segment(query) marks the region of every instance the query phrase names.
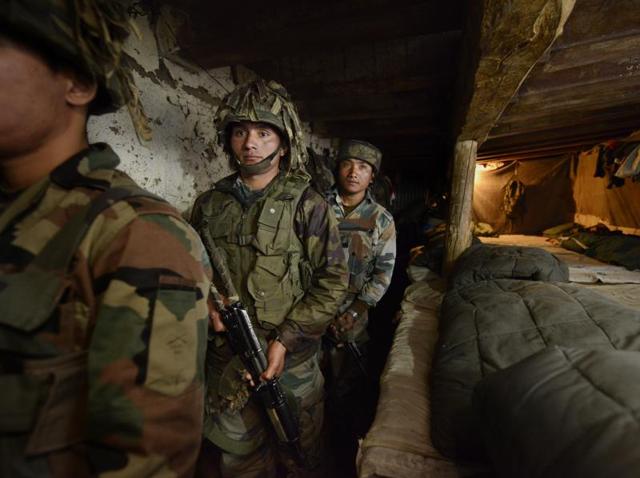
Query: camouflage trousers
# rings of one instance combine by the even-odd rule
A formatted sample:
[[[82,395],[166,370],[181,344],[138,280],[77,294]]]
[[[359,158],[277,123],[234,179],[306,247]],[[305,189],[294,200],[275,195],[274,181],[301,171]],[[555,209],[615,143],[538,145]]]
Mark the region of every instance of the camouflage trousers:
[[[221,470],[224,478],[275,478],[277,465],[281,463],[289,470],[290,476],[309,477],[314,475],[313,471],[297,469],[291,458],[277,446],[277,440],[268,420],[257,402],[251,400],[238,412],[224,411],[211,418],[227,440],[230,446],[219,445],[221,449]],[[300,364],[285,370],[280,378],[280,384],[294,396],[300,415],[301,444],[311,470],[317,469],[321,462],[321,436],[324,414],[324,380],[319,365],[319,358],[316,354]],[[242,450],[247,453],[232,453],[224,448],[231,448],[235,451]]]

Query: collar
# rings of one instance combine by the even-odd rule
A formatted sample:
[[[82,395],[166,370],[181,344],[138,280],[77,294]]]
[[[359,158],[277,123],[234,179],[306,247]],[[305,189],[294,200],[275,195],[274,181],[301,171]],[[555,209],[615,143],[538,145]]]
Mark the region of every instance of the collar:
[[[90,173],[102,169],[115,169],[120,161],[118,157],[109,145],[102,143],[96,143],[91,145],[86,149],[76,154],[54,169],[50,175],[51,181],[67,189],[71,189],[75,187],[86,187],[100,189],[106,189],[110,187],[110,182],[108,181],[90,177]]]
[[[89,174],[94,171],[100,169],[115,169],[120,161],[118,157],[112,149],[106,143],[96,143],[91,145],[87,148],[77,153],[55,168],[49,175],[51,181],[66,189],[71,189],[75,187],[81,186],[106,190],[110,186],[110,182],[94,178],[90,178]],[[23,190],[8,192],[0,182],[0,202],[5,202],[10,201],[19,196]]]
[[[339,193],[338,187],[334,185],[329,191],[329,197],[333,199],[340,207],[344,209],[344,203],[340,194]],[[364,199],[356,206],[356,208],[365,202],[374,203],[375,201],[371,192],[369,188],[366,189]]]

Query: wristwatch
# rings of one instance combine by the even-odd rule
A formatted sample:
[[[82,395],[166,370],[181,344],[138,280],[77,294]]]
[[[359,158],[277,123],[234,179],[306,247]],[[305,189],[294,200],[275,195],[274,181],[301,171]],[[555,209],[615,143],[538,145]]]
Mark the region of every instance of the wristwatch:
[[[355,321],[359,316],[358,312],[357,312],[353,310],[349,309],[349,310],[345,311],[350,314]]]

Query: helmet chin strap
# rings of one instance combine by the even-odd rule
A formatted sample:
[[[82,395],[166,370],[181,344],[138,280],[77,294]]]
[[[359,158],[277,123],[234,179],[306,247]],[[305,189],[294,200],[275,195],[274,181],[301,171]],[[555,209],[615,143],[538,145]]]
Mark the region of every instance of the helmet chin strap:
[[[267,171],[270,167],[273,160],[279,152],[281,148],[277,148],[274,152],[257,163],[253,164],[242,164],[236,157],[236,161],[241,173],[248,175],[252,175],[261,174]]]

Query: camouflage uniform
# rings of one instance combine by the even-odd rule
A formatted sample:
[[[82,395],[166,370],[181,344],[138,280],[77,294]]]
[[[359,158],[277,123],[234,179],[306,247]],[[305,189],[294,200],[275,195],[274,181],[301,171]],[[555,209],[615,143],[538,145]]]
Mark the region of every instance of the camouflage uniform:
[[[347,259],[350,276],[347,296],[340,306],[337,315],[351,310],[357,314],[353,328],[346,338],[359,344],[362,352],[366,353],[364,345],[368,340],[367,329],[368,309],[376,305],[383,296],[390,284],[394,267],[396,251],[396,234],[393,217],[386,209],[376,202],[370,190],[366,191],[364,199],[350,212],[346,212],[337,185],[326,193],[326,199],[338,219],[342,246]],[[358,386],[357,378],[361,378],[361,373],[343,348],[330,347],[331,359],[332,395],[339,397],[344,396]],[[382,155],[376,156],[377,161],[371,159],[367,147],[360,151],[362,144],[368,145],[368,143],[351,141],[359,146],[352,151],[347,149],[339,152],[338,160],[351,157],[368,161],[377,171]]]
[[[199,238],[172,207],[160,200],[142,195],[113,203],[93,220],[76,250],[69,271],[54,271],[62,277],[63,289],[52,304],[34,282],[5,290],[35,267],[46,270],[41,254],[62,230],[104,191],[117,187],[136,189],[132,180],[115,169],[119,158],[105,145],[95,145],[56,168],[36,196],[0,234],[0,305],[4,312],[0,321],[0,382],[4,391],[0,400],[0,476],[71,476],[100,475],[109,472],[109,476],[151,476],[163,471],[181,476],[188,474],[195,461],[200,438],[203,401],[203,369],[207,328],[206,297],[209,281],[201,263],[209,264]],[[52,313],[41,314],[40,323],[27,322],[7,314],[7,308],[32,310],[35,305]],[[14,195],[0,194],[0,218],[21,198]]]
[[[201,241],[173,207],[137,187],[129,177],[115,168],[120,160],[107,145],[96,144],[63,162],[38,182],[21,191],[9,192],[0,186],[0,410],[0,477],[137,476],[190,476],[198,450],[202,423],[204,362],[207,328],[207,304],[210,270]],[[34,46],[45,44],[87,68],[99,84],[101,96],[93,107],[107,111],[127,101],[132,109],[137,102],[126,83],[127,75],[119,71],[116,50],[109,65],[87,66],[103,57],[98,55],[84,64],[84,57],[93,48],[102,49],[101,55],[112,48],[120,48],[123,37],[113,25],[126,25],[125,11],[110,1],[106,10],[89,0],[83,3],[82,16],[61,0],[5,1],[0,12],[1,31],[18,41],[33,40]],[[98,35],[91,39],[85,28]],[[108,80],[104,68],[112,72]]]
[[[300,132],[299,125],[286,133],[290,148],[290,157],[278,176],[261,192],[249,191],[237,173],[220,181],[211,190],[201,196],[194,207],[192,222],[197,229],[207,229],[228,267],[234,287],[250,315],[257,334],[265,341],[276,337],[287,349],[285,369],[279,381],[293,397],[299,411],[302,445],[312,468],[319,463],[319,440],[323,419],[323,380],[318,363],[319,341],[345,293],[347,282],[346,268],[335,217],[323,198],[309,186],[302,164],[304,150],[295,137]],[[274,476],[277,459],[271,427],[259,405],[249,398],[247,386],[241,379],[241,365],[228,346],[223,333],[214,337],[207,355],[207,410],[204,435],[222,450],[222,471],[224,476],[235,477]],[[269,100],[284,105],[288,100],[278,85],[259,82],[240,88],[242,98],[249,98],[250,105],[262,105]],[[281,122],[249,107],[246,113],[241,102],[231,109],[235,119],[270,122],[283,131],[285,125],[298,123],[295,110]],[[268,106],[267,113],[280,112],[280,108]],[[233,94],[223,102],[223,108],[234,100]],[[288,467],[293,468],[291,462],[282,456]],[[215,283],[224,291],[224,284]]]

